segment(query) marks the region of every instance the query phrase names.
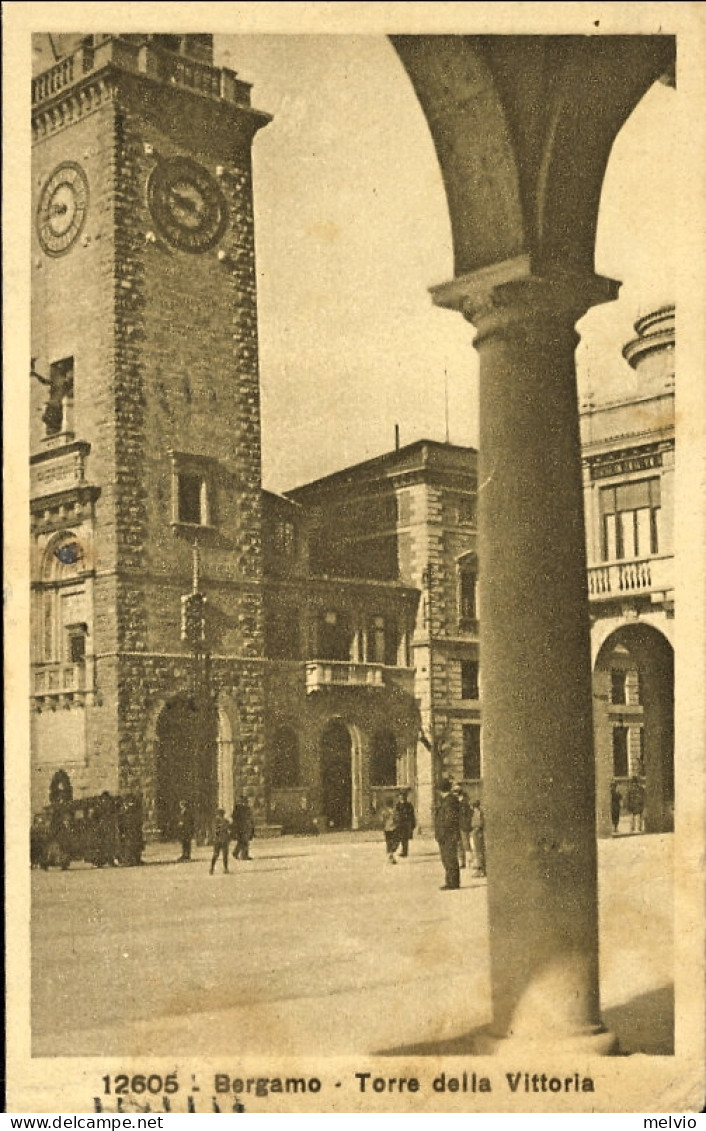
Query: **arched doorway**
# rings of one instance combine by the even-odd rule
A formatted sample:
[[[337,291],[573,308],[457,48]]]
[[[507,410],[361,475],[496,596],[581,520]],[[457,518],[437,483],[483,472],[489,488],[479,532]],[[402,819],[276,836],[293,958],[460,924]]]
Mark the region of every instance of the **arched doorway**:
[[[218,712],[213,702],[201,703],[183,695],[167,703],[161,713],[157,725],[156,760],[156,793],[155,804],[157,824],[163,839],[175,838],[179,801],[187,799],[193,807],[197,837],[205,835],[217,807],[218,797],[218,765],[217,754]]]
[[[624,625],[609,635],[599,650],[594,669],[596,764],[598,830],[608,833],[607,804],[611,781],[616,781],[624,800],[629,779],[637,777],[644,783],[645,797],[644,827],[646,832],[664,832],[673,829],[674,779],[674,660],[672,647],[662,633],[651,625]]]
[[[321,770],[322,810],[327,828],[350,828],[352,823],[353,780],[352,775],[352,740],[348,729],[341,719],[337,718],[329,722],[323,732],[321,740]]]

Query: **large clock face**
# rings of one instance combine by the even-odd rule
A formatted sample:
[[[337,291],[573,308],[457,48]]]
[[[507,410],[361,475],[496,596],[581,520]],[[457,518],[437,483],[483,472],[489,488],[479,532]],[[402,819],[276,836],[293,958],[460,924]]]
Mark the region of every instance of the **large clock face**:
[[[37,231],[42,248],[50,256],[61,256],[72,247],[83,227],[87,215],[89,192],[87,177],[81,167],[73,162],[64,162],[55,169],[42,188],[37,214]]]
[[[227,206],[218,185],[205,168],[186,158],[175,158],[158,163],[150,176],[147,189],[148,204],[156,226],[164,238],[175,247],[186,252],[200,253],[214,246],[222,236],[227,222]]]

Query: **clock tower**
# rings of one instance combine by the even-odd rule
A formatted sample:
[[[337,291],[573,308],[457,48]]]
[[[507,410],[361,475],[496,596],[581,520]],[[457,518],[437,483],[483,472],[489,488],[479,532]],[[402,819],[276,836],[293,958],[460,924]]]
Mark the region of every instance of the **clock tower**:
[[[246,794],[258,813],[264,812],[260,425],[251,151],[254,135],[270,118],[251,107],[249,86],[230,70],[214,67],[210,35],[36,36],[38,65],[32,85],[33,165],[31,476],[32,564],[32,808],[42,808],[58,780],[77,797],[108,791],[141,795],[149,828],[173,836],[180,801],[187,799],[204,826],[219,804],[228,810],[235,794]]]

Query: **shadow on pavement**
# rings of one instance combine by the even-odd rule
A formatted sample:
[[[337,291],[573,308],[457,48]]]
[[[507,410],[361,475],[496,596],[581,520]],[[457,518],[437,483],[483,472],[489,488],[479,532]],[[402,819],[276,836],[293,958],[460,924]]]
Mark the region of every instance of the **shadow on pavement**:
[[[606,1028],[618,1038],[620,1055],[630,1055],[640,1053],[650,1055],[674,1055],[674,990],[672,984],[646,993],[605,1011],[603,1017]],[[473,1049],[477,1037],[487,1031],[484,1026],[475,1028],[455,1037],[376,1050],[373,1055],[380,1056],[443,1056],[480,1055]]]
[[[641,1053],[651,1055],[674,1055],[674,989],[671,984],[658,989],[650,991],[619,1005],[604,1011],[603,1019],[607,1028],[617,1036],[622,1054]]]

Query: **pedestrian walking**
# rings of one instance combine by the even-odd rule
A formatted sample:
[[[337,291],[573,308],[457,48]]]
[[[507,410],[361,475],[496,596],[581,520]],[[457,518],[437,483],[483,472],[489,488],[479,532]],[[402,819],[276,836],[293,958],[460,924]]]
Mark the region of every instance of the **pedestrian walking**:
[[[226,818],[224,809],[218,808],[213,830],[213,853],[210,868],[210,874],[214,873],[215,865],[219,855],[222,855],[224,873],[229,871],[228,862],[228,853],[231,831],[229,822]]]
[[[633,775],[629,783],[627,791],[627,809],[631,818],[631,833],[642,833],[644,829],[645,790],[644,786],[637,775]]]
[[[395,808],[401,857],[408,857],[409,843],[413,836],[416,825],[416,816],[413,804],[409,801],[409,789],[403,789],[398,799]]]
[[[234,859],[251,860],[249,846],[255,830],[254,818],[247,798],[243,798],[240,802],[236,803],[232,815],[232,836],[235,841],[235,847],[232,855]]]
[[[179,804],[179,809],[177,823],[177,832],[181,845],[181,855],[178,859],[178,862],[186,862],[191,861],[192,841],[194,833],[194,820],[192,808],[190,804],[186,799],[182,799]]]
[[[622,803],[622,795],[615,781],[611,783],[610,803],[611,819],[614,835],[618,834]]]
[[[477,877],[486,877],[486,860],[484,815],[480,801],[476,799],[471,806],[471,827],[470,838],[473,857],[473,874]]]
[[[392,799],[388,797],[384,804],[382,812],[382,824],[385,840],[388,862],[391,864],[396,864],[395,852],[400,843],[399,836],[397,811]]]
[[[118,848],[117,859],[120,864],[126,866],[136,866],[142,864],[142,856],[145,846],[143,830],[143,821],[142,802],[140,796],[130,794],[118,798],[117,811],[118,839]]]
[[[435,816],[435,838],[438,842],[441,859],[445,873],[445,883],[440,890],[456,890],[460,888],[460,878],[458,852],[459,834],[459,803],[457,795],[453,793],[450,779],[442,779],[440,786],[440,799]]]
[[[459,841],[458,846],[459,868],[466,868],[467,856],[471,855],[470,833],[471,829],[471,806],[468,798],[460,784],[455,784],[453,790],[459,801]]]

